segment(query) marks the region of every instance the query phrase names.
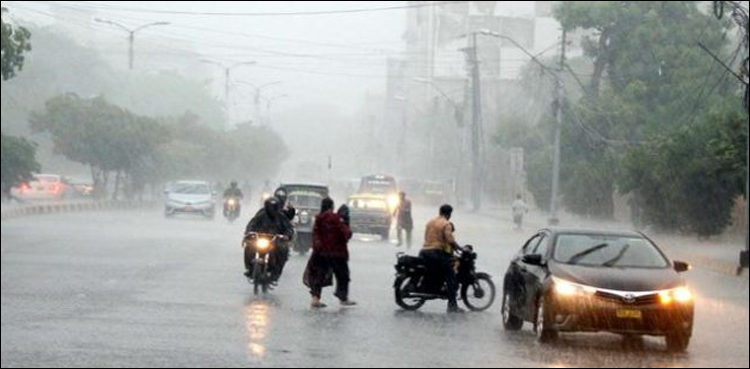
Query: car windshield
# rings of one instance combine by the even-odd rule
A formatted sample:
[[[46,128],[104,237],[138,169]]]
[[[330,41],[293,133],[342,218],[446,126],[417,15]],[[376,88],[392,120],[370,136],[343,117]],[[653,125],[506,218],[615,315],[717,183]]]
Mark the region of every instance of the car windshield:
[[[363,209],[365,210],[370,209],[383,210],[387,210],[387,204],[385,201],[378,199],[351,199],[349,202],[349,206],[354,209]]]
[[[171,188],[171,192],[181,194],[206,194],[210,193],[208,185],[199,183],[177,183]]]
[[[293,191],[288,196],[288,200],[291,205],[297,208],[313,208],[317,209],[320,207],[323,196],[319,193],[311,191]]]
[[[652,268],[663,268],[668,266],[668,262],[656,248],[647,240],[641,237],[582,234],[562,234],[557,237],[553,257],[556,261],[567,264],[603,267],[629,267]]]

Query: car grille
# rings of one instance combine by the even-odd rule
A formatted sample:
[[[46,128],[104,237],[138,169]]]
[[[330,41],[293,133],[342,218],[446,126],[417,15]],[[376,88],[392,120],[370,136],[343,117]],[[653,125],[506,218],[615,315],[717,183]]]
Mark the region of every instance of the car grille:
[[[657,293],[638,296],[634,295],[627,295],[629,294],[621,295],[607,292],[603,291],[595,291],[597,292],[593,295],[600,300],[619,304],[632,305],[646,305],[655,304],[660,301]]]

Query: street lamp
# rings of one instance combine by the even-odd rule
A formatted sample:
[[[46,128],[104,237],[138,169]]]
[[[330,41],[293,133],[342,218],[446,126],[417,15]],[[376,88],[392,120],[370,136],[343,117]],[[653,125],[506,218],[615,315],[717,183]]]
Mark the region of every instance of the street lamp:
[[[269,125],[270,127],[271,121],[271,106],[272,102],[279,99],[288,97],[288,95],[286,94],[279,94],[281,95],[277,95],[270,98],[263,98],[266,102],[267,108],[267,117],[268,115],[267,121],[267,125]]]
[[[282,83],[282,81],[275,81],[263,84],[259,86],[250,82],[242,81],[236,81],[236,83],[241,84],[248,85],[254,88],[255,92],[254,96],[255,114],[257,121],[259,122],[261,121],[260,106],[260,96],[261,98],[260,92],[263,88],[268,87]]]
[[[462,126],[463,118],[463,109],[452,99],[436,84],[432,80],[418,77],[413,77],[412,81],[420,83],[430,84],[435,90],[439,92],[442,96],[446,100],[451,104],[454,109],[454,117],[458,126]]]
[[[145,24],[132,29],[129,28],[120,23],[114,21],[98,18],[94,18],[96,22],[108,24],[118,27],[124,30],[129,33],[129,69],[132,70],[133,68],[133,57],[134,59],[133,51],[134,37],[134,33],[147,27],[161,25],[167,25],[171,23],[162,21]]]
[[[230,77],[230,71],[235,68],[244,65],[252,65],[258,63],[254,61],[249,61],[237,62],[230,65],[217,61],[206,59],[201,59],[201,62],[215,65],[219,67],[224,70],[225,80],[225,101],[227,116],[228,121],[231,123],[230,113],[231,109],[229,101]]]

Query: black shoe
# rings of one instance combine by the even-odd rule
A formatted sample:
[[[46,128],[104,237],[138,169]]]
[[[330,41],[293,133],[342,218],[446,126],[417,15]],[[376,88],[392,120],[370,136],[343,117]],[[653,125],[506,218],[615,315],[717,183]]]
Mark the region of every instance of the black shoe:
[[[448,307],[447,312],[448,313],[458,313],[460,314],[465,313],[465,310],[462,309],[458,307]]]
[[[244,271],[243,275],[248,278],[251,278],[252,276],[251,270],[250,272],[249,270],[245,272]]]

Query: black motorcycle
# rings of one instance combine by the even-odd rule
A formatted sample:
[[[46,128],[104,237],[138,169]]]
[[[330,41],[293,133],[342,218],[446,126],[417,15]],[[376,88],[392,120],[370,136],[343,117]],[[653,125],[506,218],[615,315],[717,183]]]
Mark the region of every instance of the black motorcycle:
[[[279,235],[251,232],[246,234],[243,241],[244,257],[247,265],[251,266],[250,273],[248,280],[254,287],[254,294],[258,294],[261,291],[266,294],[270,288],[273,281],[271,270],[271,253],[277,246],[277,242],[285,239],[285,235]]]
[[[405,310],[417,310],[428,300],[448,298],[446,282],[444,276],[430,270],[422,258],[410,256],[398,252],[396,267],[397,272],[394,286],[396,303]],[[488,273],[476,273],[475,268],[476,254],[471,245],[466,245],[463,252],[458,252],[456,260],[458,264],[457,280],[459,285],[460,297],[466,306],[473,311],[484,311],[491,306],[495,298],[495,287]]]
[[[236,197],[229,197],[224,200],[223,213],[227,220],[231,223],[235,220],[240,216],[240,199]]]

